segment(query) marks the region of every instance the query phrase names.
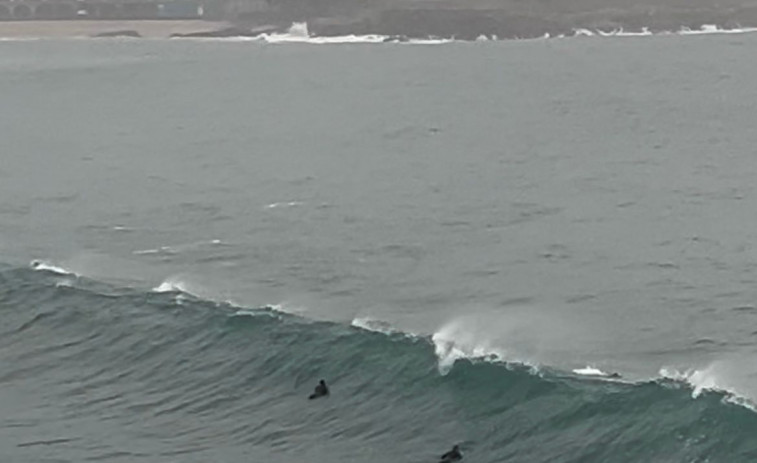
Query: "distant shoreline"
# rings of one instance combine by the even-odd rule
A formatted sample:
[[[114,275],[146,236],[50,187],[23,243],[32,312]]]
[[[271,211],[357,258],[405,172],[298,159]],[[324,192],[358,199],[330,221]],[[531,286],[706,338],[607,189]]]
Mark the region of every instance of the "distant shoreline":
[[[748,13],[744,10],[732,15],[713,15],[709,12],[700,12],[695,15],[681,15],[659,12],[655,15],[618,14],[564,15],[558,18],[546,20],[535,16],[517,16],[502,10],[439,9],[428,10],[414,9],[399,9],[383,11],[357,18],[331,18],[325,17],[307,18],[305,36],[320,37],[377,36],[391,41],[437,39],[475,40],[482,37],[496,39],[532,38],[580,35],[610,35],[623,31],[628,35],[689,31],[757,31],[757,6]],[[268,33],[286,34],[297,21],[293,18],[254,18],[257,20],[211,21],[198,19],[186,20],[58,20],[36,21],[0,21],[0,40],[19,39],[50,39],[118,37],[153,38],[191,37],[200,38],[255,37]]]
[[[168,38],[176,34],[194,34],[213,33],[233,27],[231,23],[220,21],[188,20],[60,20],[56,21],[0,21],[0,39],[66,38],[79,38],[103,36],[131,36],[149,38]]]

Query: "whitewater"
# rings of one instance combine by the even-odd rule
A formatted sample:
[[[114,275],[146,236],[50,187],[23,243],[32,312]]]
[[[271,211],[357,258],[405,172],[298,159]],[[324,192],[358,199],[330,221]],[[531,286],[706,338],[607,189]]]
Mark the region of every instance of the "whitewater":
[[[452,43],[458,40],[454,37],[429,37],[425,38],[371,34],[372,35],[351,35],[319,36],[311,33],[306,22],[292,24],[290,28],[285,32],[262,33],[258,35],[222,37],[216,38],[190,38],[197,41],[260,42],[272,44],[300,44],[323,45],[354,44],[375,44],[398,43],[414,45],[439,45]],[[675,35],[743,34],[757,32],[757,28],[725,28],[712,24],[706,24],[697,29],[693,29],[686,27],[676,30],[654,32],[645,27],[638,30],[610,29],[594,29],[576,28],[571,35],[559,34],[553,36],[548,33],[539,38],[527,38],[501,39],[495,35],[482,34],[474,41],[481,42],[504,40],[528,40],[559,39],[583,37],[641,37]]]

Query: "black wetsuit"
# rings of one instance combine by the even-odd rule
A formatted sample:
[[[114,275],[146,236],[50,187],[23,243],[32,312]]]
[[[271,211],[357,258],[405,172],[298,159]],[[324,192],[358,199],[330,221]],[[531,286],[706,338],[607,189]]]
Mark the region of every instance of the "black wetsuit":
[[[321,397],[328,396],[329,394],[329,390],[324,381],[322,379],[319,384],[315,388],[315,389],[314,393],[309,396],[309,399],[313,399]]]
[[[440,459],[440,463],[449,463],[458,461],[462,459],[462,455],[459,450],[459,446],[455,445],[452,450],[444,454]]]

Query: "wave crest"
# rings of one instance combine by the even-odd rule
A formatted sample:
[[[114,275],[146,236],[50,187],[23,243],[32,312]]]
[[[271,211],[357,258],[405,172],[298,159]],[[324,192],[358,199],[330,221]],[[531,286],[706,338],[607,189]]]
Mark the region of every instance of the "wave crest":
[[[679,384],[684,384],[691,389],[691,397],[695,400],[707,392],[715,392],[723,394],[724,401],[745,407],[757,412],[757,402],[742,388],[737,385],[737,381],[729,377],[723,363],[715,362],[701,369],[692,368],[681,371],[677,369],[664,367],[660,369],[659,375],[662,380],[672,381]]]
[[[410,333],[405,333],[393,327],[387,322],[367,317],[356,317],[351,322],[351,326],[367,331],[369,331],[389,335],[400,333],[410,336],[415,336]]]
[[[39,271],[45,271],[59,274],[64,275],[80,276],[79,274],[73,271],[47,261],[38,260],[34,260],[30,263],[30,267],[34,270]]]
[[[196,297],[200,297],[194,289],[190,288],[189,284],[178,277],[172,277],[165,280],[159,285],[153,288],[153,292],[160,293],[182,293]]]
[[[507,352],[503,349],[494,346],[478,333],[476,329],[470,326],[463,320],[455,320],[445,325],[434,333],[431,337],[438,363],[438,371],[443,375],[447,374],[458,360],[464,359],[475,360],[485,360],[499,362],[507,362]],[[526,362],[516,361],[518,363],[534,367]]]

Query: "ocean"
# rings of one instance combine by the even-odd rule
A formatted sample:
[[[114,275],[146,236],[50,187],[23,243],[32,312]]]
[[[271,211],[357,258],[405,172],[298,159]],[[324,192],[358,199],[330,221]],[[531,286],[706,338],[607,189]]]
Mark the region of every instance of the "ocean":
[[[278,34],[265,40],[0,40],[0,140],[0,462],[433,462],[457,443],[469,463],[751,462],[757,460],[757,250],[756,115],[757,35],[708,33],[467,42],[382,43],[381,37],[313,39]],[[331,387],[329,398],[307,400],[321,378]]]

